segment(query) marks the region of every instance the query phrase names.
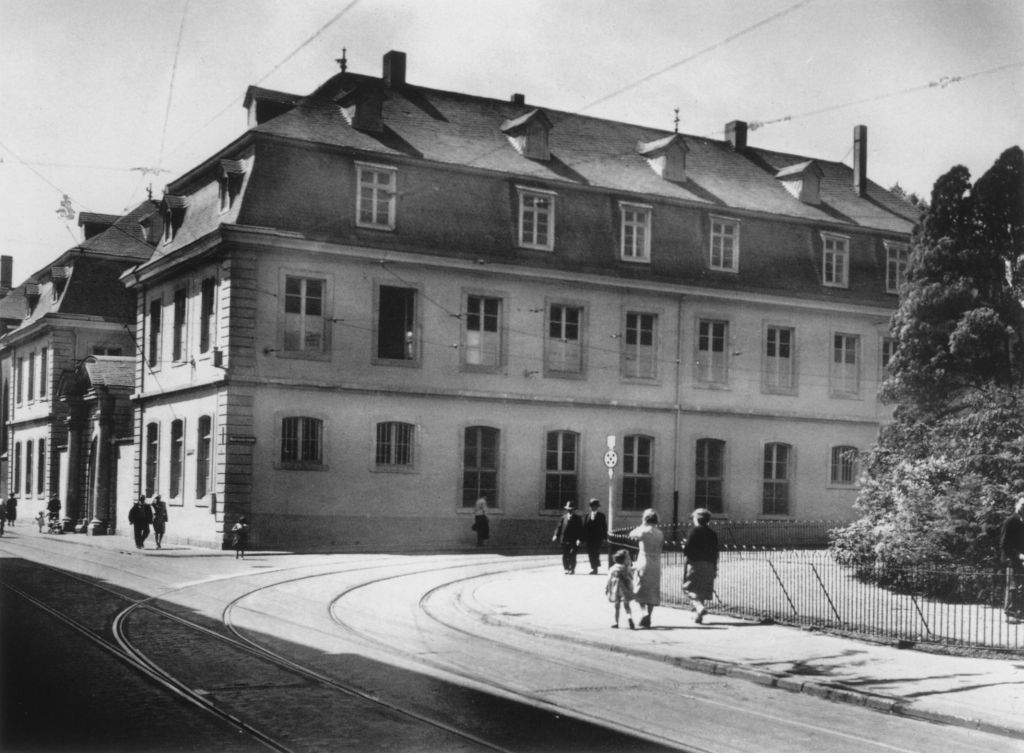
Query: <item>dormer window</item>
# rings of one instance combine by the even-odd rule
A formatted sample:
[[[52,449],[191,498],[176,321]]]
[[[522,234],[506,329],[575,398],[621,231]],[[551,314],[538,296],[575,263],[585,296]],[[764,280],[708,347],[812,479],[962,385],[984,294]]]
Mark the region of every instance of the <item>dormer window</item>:
[[[226,212],[231,208],[236,197],[240,191],[244,174],[244,163],[240,160],[221,159],[218,169],[219,201],[220,212]]]
[[[666,137],[648,142],[638,142],[636,149],[637,153],[644,157],[652,169],[663,179],[675,182],[686,182],[686,157],[688,149],[682,136],[678,132]]]
[[[31,315],[35,308],[40,298],[40,286],[38,283],[30,282],[23,285],[23,289],[27,305],[27,315]]]
[[[796,164],[778,171],[775,177],[781,181],[788,192],[802,202],[807,204],[814,205],[820,204],[820,182],[824,173],[816,161],[812,160]]]
[[[397,170],[391,167],[357,162],[357,205],[356,226],[381,230],[391,230],[395,229],[396,211],[396,198]]]
[[[650,240],[652,217],[652,207],[648,205],[620,202],[620,257],[623,261],[642,262],[650,262]]]
[[[709,267],[714,270],[732,272],[739,272],[740,232],[739,222],[733,219],[711,216],[711,230],[709,250]]]
[[[531,112],[514,119],[507,120],[502,124],[501,129],[517,152],[530,159],[545,161],[550,160],[549,133],[552,127],[551,122],[542,110],[532,110]]]
[[[53,300],[57,300],[65,288],[70,272],[71,268],[64,266],[55,266],[51,268],[52,294]]]
[[[346,121],[355,129],[374,133],[380,133],[384,131],[383,118],[383,111],[384,93],[374,88],[365,88],[346,92],[336,100]]]
[[[906,274],[909,256],[908,244],[893,242],[887,240],[883,242],[886,252],[886,293],[898,294],[901,286],[906,280]]]
[[[847,288],[849,283],[849,241],[847,237],[822,232],[823,253],[822,260],[822,285],[829,287]]]
[[[163,242],[168,243],[174,240],[182,224],[189,201],[189,197],[169,194],[165,194],[162,202],[161,213],[164,227]]]
[[[519,201],[518,224],[518,241],[520,247],[541,250],[552,251],[554,246],[555,201],[556,193],[521,187],[517,187]]]

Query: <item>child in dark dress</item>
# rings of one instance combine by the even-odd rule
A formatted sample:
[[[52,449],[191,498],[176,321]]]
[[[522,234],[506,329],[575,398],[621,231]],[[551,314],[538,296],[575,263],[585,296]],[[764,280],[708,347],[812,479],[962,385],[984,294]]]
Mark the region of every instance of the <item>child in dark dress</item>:
[[[630,630],[635,629],[635,625],[632,617],[630,603],[634,598],[633,580],[634,571],[627,551],[619,549],[612,557],[613,564],[609,572],[605,590],[608,600],[614,604],[615,621],[611,628],[619,628],[620,607],[624,604]]]
[[[236,554],[236,558],[244,558],[244,554],[248,544],[249,526],[246,517],[242,516],[239,520],[232,528],[233,542]]]

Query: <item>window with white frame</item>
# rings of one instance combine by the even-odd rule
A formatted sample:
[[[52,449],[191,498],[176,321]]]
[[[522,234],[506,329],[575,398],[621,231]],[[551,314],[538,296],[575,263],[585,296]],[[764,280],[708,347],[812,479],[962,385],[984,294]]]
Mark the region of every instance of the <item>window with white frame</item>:
[[[856,481],[858,450],[852,446],[836,446],[831,448],[829,480],[832,485],[854,485]]]
[[[620,206],[620,251],[621,259],[625,261],[650,262],[650,238],[652,218],[652,208],[649,206],[622,202]]]
[[[161,337],[162,301],[159,298],[150,302],[149,311],[149,327],[147,349],[147,353],[148,365],[152,368],[158,364],[160,359]]]
[[[485,369],[492,369],[502,366],[502,299],[497,297],[469,294],[465,300],[465,307],[462,358],[464,366]]]
[[[794,344],[795,336],[793,328],[773,325],[767,325],[765,333],[764,369],[764,386],[769,391],[776,392],[790,392],[796,388],[795,349]]]
[[[36,355],[34,351],[28,355],[27,376],[27,400],[30,401],[34,400],[35,396],[36,362]]]
[[[886,250],[886,292],[898,294],[901,286],[906,281],[906,274],[909,257],[909,250],[907,245],[885,241],[884,245]]]
[[[323,464],[323,421],[318,418],[302,416],[284,417],[281,424],[281,441],[280,460],[283,467],[297,468],[319,466]]]
[[[897,341],[894,337],[881,337],[880,365],[882,370],[882,379],[888,374],[889,365],[895,353]]]
[[[210,485],[210,477],[212,442],[212,420],[210,416],[204,415],[199,417],[197,424],[196,445],[196,499],[200,500],[206,496]]]
[[[180,361],[184,359],[184,349],[186,317],[186,308],[187,292],[185,288],[180,288],[174,291],[173,302],[172,356],[172,361]]]
[[[325,315],[325,281],[321,279],[286,275],[284,285],[283,351],[287,352],[300,353],[320,353],[324,351],[326,322]]]
[[[696,370],[696,377],[699,382],[714,384],[725,384],[728,380],[728,361],[727,357],[728,321],[701,319],[698,323]]]
[[[414,466],[414,448],[415,426],[409,423],[394,421],[376,423],[375,464],[378,468],[407,468]]]
[[[214,339],[214,313],[216,285],[216,278],[210,277],[202,280],[200,291],[200,315],[199,338],[199,352],[204,353],[208,352]]]
[[[849,240],[845,237],[823,233],[822,282],[825,286],[846,288],[848,284],[849,256]]]
[[[518,188],[519,209],[518,214],[518,238],[520,247],[550,251],[554,248],[555,202],[555,194],[526,188]]]
[[[657,314],[626,311],[622,355],[622,372],[625,377],[631,378],[648,379],[655,378],[657,374],[657,364],[656,353]]]
[[[737,272],[739,267],[739,223],[734,220],[716,217],[711,217],[711,233],[709,251],[709,265],[711,269],[723,271]]]
[[[549,305],[548,334],[545,343],[545,366],[547,371],[558,374],[582,374],[582,325],[583,309],[577,306],[558,304]]]
[[[763,468],[762,472],[763,482],[762,515],[789,515],[789,505],[792,453],[791,445],[780,443],[768,443],[764,448]]]
[[[46,397],[48,390],[48,350],[45,346],[40,349],[39,370],[39,389],[38,391],[40,399]]]
[[[176,418],[170,425],[170,446],[168,490],[168,494],[171,499],[176,499],[181,495],[184,460],[184,421]]]
[[[696,443],[694,508],[704,507],[714,513],[722,513],[724,506],[723,500],[724,490],[724,455],[726,443],[722,440],[710,438],[700,438]]]
[[[415,362],[419,357],[417,322],[417,290],[413,288],[379,285],[378,292],[377,328],[377,358],[382,360]]]
[[[472,509],[477,499],[483,496],[487,497],[489,507],[498,507],[498,487],[500,456],[500,432],[497,428],[486,426],[471,426],[464,429],[462,473],[462,507]]]
[[[144,495],[151,497],[156,493],[158,480],[159,442],[159,425],[153,422],[146,425],[145,452],[145,476]]]
[[[830,386],[832,395],[853,396],[859,395],[859,351],[860,339],[857,335],[838,333],[834,333],[833,340],[830,379]]]
[[[357,164],[357,226],[385,230],[393,230],[395,226],[396,212],[396,193],[397,171],[393,168],[377,165]]]
[[[578,492],[578,456],[579,434],[569,431],[552,431],[547,433],[546,444],[544,510],[560,510],[567,502],[576,501]]]
[[[24,376],[24,357],[17,357],[15,364],[16,399],[16,400],[19,405],[23,402],[24,385],[25,381]]]
[[[628,435],[624,437],[622,465],[622,509],[627,510],[645,510],[653,505],[653,453],[654,441],[652,437],[641,435]]]

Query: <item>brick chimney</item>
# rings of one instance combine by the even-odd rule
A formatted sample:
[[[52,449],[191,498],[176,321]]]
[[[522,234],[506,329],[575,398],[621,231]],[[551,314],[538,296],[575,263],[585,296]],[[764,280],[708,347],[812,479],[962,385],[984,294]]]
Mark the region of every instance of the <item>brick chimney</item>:
[[[747,147],[747,138],[748,124],[743,121],[734,120],[726,124],[725,129],[726,140],[730,142],[734,150],[739,151]]]
[[[398,88],[405,85],[406,81],[406,53],[392,50],[385,54],[383,60],[383,78],[384,82],[388,88]]]
[[[853,186],[857,195],[861,197],[866,196],[867,186],[867,127],[863,125],[857,125],[854,129],[853,156]]]
[[[10,292],[12,288],[13,264],[13,257],[9,255],[2,255],[0,258],[0,296],[3,296]]]
[[[525,95],[521,93],[515,93],[510,97],[510,101],[513,105],[521,106],[525,105]]]

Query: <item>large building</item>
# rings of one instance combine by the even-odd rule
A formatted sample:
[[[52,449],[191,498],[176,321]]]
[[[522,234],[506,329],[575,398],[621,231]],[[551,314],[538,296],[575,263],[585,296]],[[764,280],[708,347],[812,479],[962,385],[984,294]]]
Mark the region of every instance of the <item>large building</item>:
[[[473,503],[486,494],[495,541],[533,543],[547,539],[565,502],[612,496],[615,528],[634,524],[647,506],[669,521],[700,505],[732,519],[846,519],[857,491],[857,452],[868,448],[887,413],[875,396],[889,351],[888,328],[917,210],[867,179],[867,129],[854,128],[853,166],[753,147],[743,122],[728,123],[725,139],[704,138],[547,109],[518,94],[500,100],[409,84],[404,53],[389,52],[380,77],[340,72],[306,97],[251,87],[246,98],[251,127],[241,137],[167,186],[161,205],[164,234],[152,257],[121,277],[136,297],[141,353],[135,378],[135,493],[163,496],[170,506],[169,538],[217,545],[225,527],[248,515],[256,546],[447,546],[470,542]],[[611,482],[603,459],[612,440],[618,457]]]

